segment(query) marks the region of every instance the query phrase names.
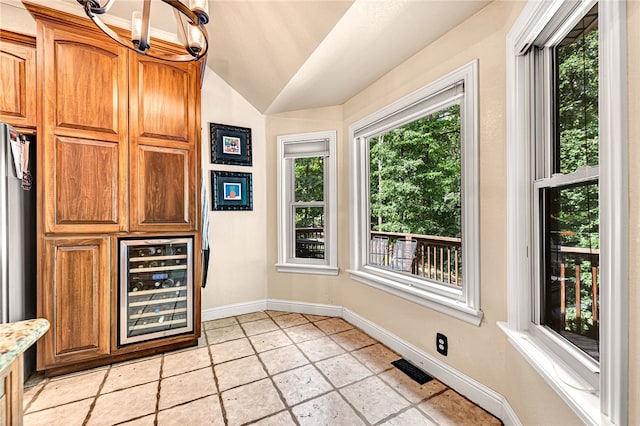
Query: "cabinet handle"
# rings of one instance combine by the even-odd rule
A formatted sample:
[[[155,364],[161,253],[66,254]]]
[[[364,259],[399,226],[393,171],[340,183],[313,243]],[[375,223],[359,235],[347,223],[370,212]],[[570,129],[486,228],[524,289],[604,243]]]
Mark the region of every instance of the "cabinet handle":
[[[167,239],[155,239],[151,240],[144,240],[143,243],[148,244],[166,244],[171,242],[173,240]]]

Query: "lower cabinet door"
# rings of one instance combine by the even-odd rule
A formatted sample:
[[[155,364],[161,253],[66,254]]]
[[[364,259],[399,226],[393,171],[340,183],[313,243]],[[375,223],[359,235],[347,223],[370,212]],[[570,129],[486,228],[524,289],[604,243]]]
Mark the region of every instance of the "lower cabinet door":
[[[39,315],[49,320],[51,325],[50,329],[38,343],[38,369],[52,368],[109,354],[110,330],[110,294],[109,239],[105,237],[86,237],[84,238],[46,238],[42,247],[44,252],[39,285]]]

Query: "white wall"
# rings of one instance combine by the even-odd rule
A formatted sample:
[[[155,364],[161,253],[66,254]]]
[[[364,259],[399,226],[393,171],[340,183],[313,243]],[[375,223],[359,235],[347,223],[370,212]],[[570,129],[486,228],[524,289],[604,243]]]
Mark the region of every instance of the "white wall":
[[[201,93],[202,151],[202,161],[207,187],[210,209],[212,204],[211,193],[211,170],[235,171],[252,173],[253,187],[253,211],[209,211],[209,238],[211,253],[207,286],[202,291],[202,310],[228,305],[265,299],[267,295],[267,218],[266,205],[267,201],[266,168],[265,118],[240,95],[209,68],[207,67]],[[210,161],[210,137],[209,126],[210,122],[252,128],[252,160],[254,164],[250,167],[242,166],[212,165]]]

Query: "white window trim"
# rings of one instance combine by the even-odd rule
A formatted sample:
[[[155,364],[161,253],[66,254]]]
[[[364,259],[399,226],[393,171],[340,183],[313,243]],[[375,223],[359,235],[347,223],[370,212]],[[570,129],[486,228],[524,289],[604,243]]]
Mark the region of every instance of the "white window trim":
[[[601,1],[599,5],[600,39],[600,179],[600,276],[601,280],[600,299],[601,329],[600,346],[600,374],[599,393],[589,392],[579,376],[572,371],[549,346],[549,341],[541,338],[537,325],[532,322],[533,274],[530,255],[532,245],[531,172],[530,108],[528,101],[527,64],[523,55],[559,10],[572,7],[584,7],[584,3],[559,0],[544,2],[534,0],[528,2],[507,37],[507,174],[508,178],[507,207],[507,258],[508,322],[498,324],[507,335],[510,342],[586,424],[626,424],[628,420],[628,253],[628,210],[627,122],[626,3],[617,1]]]
[[[350,204],[350,276],[355,280],[478,326],[482,320],[483,314],[480,307],[479,233],[478,132],[478,61],[474,60],[449,74],[349,126],[351,191]],[[368,152],[364,145],[363,131],[379,123],[393,127],[416,119],[435,109],[433,104],[420,110],[420,103],[462,81],[464,85],[464,95],[461,102],[462,179],[461,186],[463,200],[462,223],[462,261],[464,269],[464,284],[461,290],[425,280],[367,265],[369,257],[367,251],[369,237],[368,184],[367,168]],[[382,126],[374,131],[384,130]],[[438,110],[445,104],[436,106]]]
[[[337,132],[335,130],[309,133],[277,136],[277,148],[278,158],[277,162],[278,184],[278,262],[275,266],[278,272],[330,275],[337,275],[339,271],[337,259],[337,178],[336,150]],[[285,157],[285,146],[293,144],[300,145],[317,143],[319,141],[328,141],[329,154],[325,158],[325,234],[325,260],[292,258],[288,255],[294,249],[291,245],[294,238],[291,234],[294,228],[291,215],[289,201],[287,195],[290,191],[291,177],[287,176],[288,170]]]

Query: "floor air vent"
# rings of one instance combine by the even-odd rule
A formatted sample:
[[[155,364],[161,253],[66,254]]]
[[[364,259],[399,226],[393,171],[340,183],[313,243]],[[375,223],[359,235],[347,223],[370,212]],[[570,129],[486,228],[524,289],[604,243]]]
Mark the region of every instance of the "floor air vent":
[[[404,359],[399,359],[390,363],[397,368],[419,384],[422,385],[432,380],[433,378],[406,360]]]

